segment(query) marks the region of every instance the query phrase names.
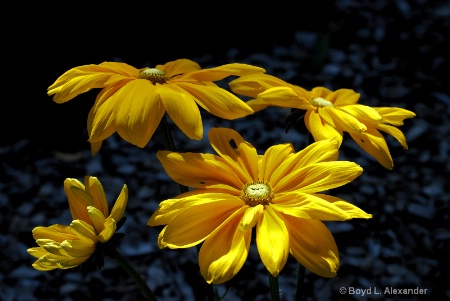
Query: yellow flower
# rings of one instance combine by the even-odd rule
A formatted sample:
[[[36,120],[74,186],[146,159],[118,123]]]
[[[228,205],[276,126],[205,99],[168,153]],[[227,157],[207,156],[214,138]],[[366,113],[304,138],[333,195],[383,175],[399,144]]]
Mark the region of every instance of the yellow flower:
[[[78,95],[94,88],[102,88],[88,116],[88,124],[89,140],[94,154],[100,149],[102,141],[116,132],[125,140],[142,148],[146,146],[166,112],[178,127],[191,139],[201,139],[203,135],[203,129],[200,111],[198,105],[210,113],[224,119],[236,119],[253,113],[252,109],[243,101],[231,93],[217,86],[214,82],[233,75],[238,76],[266,72],[261,68],[243,64],[234,63],[202,70],[198,64],[188,59],[181,59],[151,68],[137,69],[125,63],[113,62],[104,62],[98,65],[93,64],[76,67],[66,72],[55,81],[48,89],[48,95],[54,95],[53,100],[58,103],[64,103]]]
[[[325,140],[315,143],[296,153],[290,143],[272,146],[262,155],[258,155],[256,149],[233,129],[213,128],[209,133],[210,143],[218,155],[197,153],[182,153],[159,151],[157,156],[169,176],[176,182],[196,189],[182,194],[173,199],[163,201],[148,222],[149,226],[165,225],[158,238],[159,248],[187,248],[204,242],[198,255],[201,273],[207,282],[219,284],[228,281],[241,269],[247,257],[252,236],[252,228],[256,226],[256,245],[262,261],[272,275],[277,276],[283,268],[290,253],[303,265],[311,271],[323,277],[334,277],[339,267],[339,257],[336,244],[331,233],[321,221],[341,221],[356,218],[372,218],[370,214],[341,199],[319,193],[348,183],[361,174],[362,168],[353,162],[335,161],[338,156],[338,141]]]
[[[306,111],[304,118],[305,125],[316,141],[333,138],[342,143],[343,133],[347,131],[350,135],[363,150],[372,156],[383,166],[388,169],[393,169],[393,161],[385,139],[379,130],[383,131],[393,136],[406,149],[408,148],[404,134],[396,126],[402,125],[404,119],[414,117],[415,113],[401,108],[391,107],[371,107],[358,104],[360,94],[350,89],[340,89],[333,91],[323,87],[315,87],[310,92],[298,86],[292,85],[274,77],[265,75],[251,75],[233,80],[230,84],[231,89],[236,93],[257,98],[246,102],[255,111],[259,111],[269,106],[275,106],[298,109]]]
[[[39,246],[28,249],[28,253],[34,257],[38,258],[33,265],[34,269],[45,271],[51,270],[59,268],[63,269],[72,268],[84,262],[94,253],[97,243],[103,243],[108,242],[116,231],[116,226],[122,217],[128,200],[128,190],[126,185],[124,185],[110,213],[104,190],[97,177],[87,176],[83,185],[79,180],[69,178],[65,180],[64,186],[73,220],[69,226],[62,225],[58,224],[47,227],[40,226],[33,229],[33,236]]]

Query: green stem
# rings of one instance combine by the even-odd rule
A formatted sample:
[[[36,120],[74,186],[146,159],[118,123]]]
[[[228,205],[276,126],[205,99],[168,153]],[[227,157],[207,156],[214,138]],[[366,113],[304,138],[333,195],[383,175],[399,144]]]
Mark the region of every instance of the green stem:
[[[134,279],[137,284],[147,298],[148,300],[155,301],[157,300],[150,289],[145,282],[122,255],[116,250],[114,260],[120,265],[122,269],[126,271],[129,276]]]
[[[304,290],[304,281],[305,271],[305,267],[299,263],[298,266],[298,270],[297,281],[296,290],[295,301],[300,301],[304,300],[304,295],[305,297]]]
[[[280,301],[280,297],[278,281],[278,277],[274,277],[270,272],[268,274],[270,287],[271,299],[273,301]]]
[[[167,149],[173,152],[176,152],[174,141],[169,128],[167,120],[166,115],[163,115],[162,119],[159,125],[159,127],[163,135],[164,144]],[[179,184],[181,192],[183,193],[188,191],[189,190],[186,186]]]

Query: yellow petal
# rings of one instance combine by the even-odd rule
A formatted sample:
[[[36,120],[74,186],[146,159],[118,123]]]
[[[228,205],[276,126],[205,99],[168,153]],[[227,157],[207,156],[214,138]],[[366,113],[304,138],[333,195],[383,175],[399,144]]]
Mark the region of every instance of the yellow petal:
[[[73,68],[61,75],[48,89],[48,95],[52,95],[55,94],[53,100],[58,103],[63,103],[70,100],[80,94],[88,91],[94,88],[102,88],[108,85],[124,80],[132,80],[137,74],[137,69],[127,65],[127,67],[121,66],[127,64],[110,62],[99,65],[86,65]],[[122,71],[127,70],[126,74],[118,72],[118,70]]]
[[[242,188],[244,184],[234,172],[220,157],[211,154],[189,153],[178,153],[166,151],[157,151],[157,157],[163,166],[166,172],[175,182],[191,187],[206,187],[217,184],[223,184],[231,186],[238,190]]]
[[[232,198],[243,207],[244,203],[239,198],[230,196],[229,192],[222,192],[207,188],[209,189],[198,189],[184,193],[173,199],[169,199],[161,202],[158,209],[153,214],[146,225],[153,226],[168,224],[177,215],[185,209],[191,207],[213,202],[226,201]],[[240,191],[236,194],[239,195]]]
[[[226,282],[235,276],[242,267],[247,257],[250,246],[252,230],[243,232],[238,229],[239,221],[243,211],[242,210],[241,215],[237,215],[227,223],[218,231],[209,236],[205,241],[202,246],[199,253],[199,262],[201,274],[208,283],[220,284]]]
[[[67,240],[63,242],[62,241],[61,246],[69,256],[74,257],[88,257],[94,253],[96,246],[95,244],[90,241],[86,240]]]
[[[240,222],[239,226],[239,230],[243,232],[244,232],[253,228],[262,216],[264,213],[264,206],[260,204],[259,205],[252,207],[247,208]]]
[[[256,151],[253,146],[244,140],[240,134],[233,129],[223,128],[213,128],[208,132],[208,137],[213,148],[220,156],[222,158],[226,161],[228,166],[232,168],[234,172],[240,179],[243,183],[247,183],[253,181],[253,177],[246,168],[242,167],[246,165],[242,161],[241,155],[238,150],[239,148],[244,149],[239,145],[243,144],[247,144],[248,147],[246,149],[253,152],[252,157],[254,158]]]
[[[401,130],[397,129],[396,127],[385,124],[378,124],[377,127],[378,129],[387,133],[391,135],[402,145],[404,149],[408,149],[408,146],[406,142],[406,138]]]
[[[111,211],[111,215],[109,217],[114,219],[117,224],[121,219],[122,218],[126,208],[128,200],[128,188],[126,184],[125,183],[118,197],[115,202],[113,207]]]
[[[89,142],[100,142],[112,135],[116,131],[116,127],[114,121],[115,114],[115,110],[117,110],[120,103],[118,103],[119,99],[112,97],[113,95],[125,85],[125,83],[120,83],[112,87],[108,87],[103,89],[97,96],[96,101],[94,105],[91,109],[88,116],[87,126],[89,137]]]
[[[339,107],[349,105],[353,105],[357,103],[360,97],[360,93],[356,93],[354,90],[348,89],[339,89],[335,91],[331,91],[323,87],[318,87],[313,89],[313,94],[323,98],[333,103],[334,107]]]
[[[97,234],[103,231],[104,227],[105,218],[102,212],[96,208],[92,206],[88,206],[88,213],[91,221],[92,221],[95,231]]]
[[[48,254],[48,252],[44,249],[41,247],[33,247],[35,248],[31,248],[27,249],[27,252],[31,255],[37,258],[39,258],[43,256]]]
[[[69,226],[68,226],[56,224],[48,227],[41,227],[43,226],[35,227],[32,231],[34,240],[41,239],[49,239],[53,240],[57,242],[61,242],[68,239],[76,239],[77,236],[71,231]]]
[[[295,163],[294,170],[309,165],[316,163],[322,162],[335,161],[338,159],[338,155],[339,141],[333,138],[312,143],[305,148],[300,151],[296,154],[300,159]]]
[[[374,109],[382,116],[383,120],[383,122],[391,124],[397,126],[404,125],[403,121],[408,118],[412,118],[417,115],[413,112],[405,109],[393,107],[375,107]]]
[[[104,243],[110,240],[111,238],[114,234],[117,228],[115,220],[111,218],[107,218],[105,223],[104,225],[104,229],[100,234],[99,232],[98,238],[99,242]]]
[[[264,181],[268,181],[265,178],[269,177],[271,186],[276,186],[279,180],[286,176],[295,170],[314,163],[330,161],[336,160],[338,156],[338,141],[329,139],[313,143],[302,150],[292,155],[293,149],[292,145],[284,154],[273,152],[265,153],[262,166],[264,166],[264,160],[273,160],[272,167],[265,171]],[[283,145],[276,145],[268,149],[268,151],[274,148],[279,148]]]
[[[304,118],[305,120],[305,124],[308,130],[312,135],[315,141],[325,140],[335,138],[338,142],[340,146],[342,142],[342,137],[343,133],[342,130],[335,128],[324,121],[319,114],[313,111],[307,111]]]
[[[200,65],[197,63],[191,60],[187,59],[177,59],[179,60],[172,61],[167,63],[163,65],[158,65],[154,68],[156,68],[166,73],[166,74],[169,78],[186,73],[196,71],[201,69]]]
[[[98,179],[97,177],[87,176],[85,178],[85,186],[86,192],[90,194],[91,195],[94,202],[93,206],[101,212],[105,217],[109,215],[109,211],[108,204],[104,190],[102,185]]]
[[[85,262],[89,257],[75,257],[58,263],[59,268],[66,269],[75,267]]]
[[[332,196],[324,194],[314,194],[314,196],[318,197],[327,201],[331,203],[339,208],[343,210],[353,218],[366,218],[364,219],[372,218],[372,214],[368,214],[361,209],[354,205],[342,199]]]
[[[242,76],[234,80],[229,83],[230,88],[234,93],[242,95],[249,97],[255,98],[261,93],[270,88],[275,87],[281,86],[292,87],[292,85],[274,76],[266,74],[253,74],[246,76]]]
[[[195,78],[196,80],[203,81],[216,81],[221,80],[229,76],[243,76],[251,74],[260,73],[264,73],[265,69],[258,67],[246,64],[234,63],[230,63],[232,64],[227,64],[220,66],[212,68],[204,69],[193,72],[189,74],[189,77]]]
[[[142,79],[138,79],[128,83],[115,93],[111,98],[118,105],[114,108],[115,116],[115,124],[119,135],[125,140],[142,148],[146,146],[159,124],[164,112],[164,108],[156,88],[150,81]]]
[[[338,130],[345,131],[350,133],[354,133],[358,134],[363,131],[367,129],[366,125],[357,120],[356,118],[349,114],[334,108],[328,107],[323,107],[318,109],[319,114],[327,123],[333,127]]]
[[[289,87],[275,87],[269,89],[262,93],[257,96],[269,105],[290,108],[295,108],[305,110],[314,109],[310,102],[308,101],[310,97],[307,91],[299,87],[295,90]]]
[[[357,104],[353,104],[355,105],[349,105],[340,107],[337,109],[345,112],[358,119],[362,119],[363,120],[367,119],[374,123],[382,120],[381,116],[375,109],[368,106]]]
[[[289,231],[290,251],[297,261],[307,269],[312,272],[322,277],[335,277],[339,267],[339,255],[336,243],[331,233],[322,222],[315,220],[305,220],[289,216],[284,216],[284,219]]]
[[[362,173],[362,168],[358,165],[356,163],[344,161],[333,161],[329,162],[321,162],[300,168],[287,175],[278,182],[273,188],[274,193],[288,192],[298,190],[304,193],[315,193],[342,186],[352,181]]]
[[[247,101],[246,103],[254,112],[258,112],[268,107],[270,105],[261,99],[258,98]]]
[[[354,141],[366,152],[372,156],[384,167],[390,170],[394,169],[393,168],[393,161],[389,151],[389,149],[383,136],[383,135],[373,128],[369,128],[366,132],[362,132],[360,135],[350,134]]]
[[[156,87],[160,96],[163,105],[169,116],[180,129],[184,133],[191,139],[200,140],[203,136],[203,128],[200,111],[192,95],[177,86],[173,84],[167,84],[161,85],[157,84]]]
[[[263,263],[271,274],[276,277],[280,272],[286,263],[289,253],[289,233],[283,221],[271,207],[272,206],[265,206],[264,215],[258,222],[256,232],[256,238],[257,248]]]
[[[75,233],[77,234],[78,238],[82,239],[86,239],[90,240],[95,243],[97,242],[97,234],[92,226],[85,222],[81,220],[75,220],[71,222],[70,226]]]
[[[247,104],[237,97],[224,89],[217,86],[207,86],[189,83],[187,82],[181,82],[177,84],[190,94],[195,97],[196,102],[205,110],[214,115],[224,119],[232,120],[246,116],[253,113],[253,111]]]
[[[187,248],[196,245],[204,240],[215,230],[220,226],[228,222],[228,221],[242,207],[242,203],[238,198],[234,199],[230,198],[229,200],[208,203],[187,208],[174,217],[168,225],[165,231],[163,240],[169,248]]]
[[[297,192],[298,193],[289,193],[277,198],[271,205],[276,211],[281,212],[286,215],[294,216],[298,218],[307,219],[314,219],[326,221],[342,221],[354,218],[371,218],[371,215],[367,214],[358,208],[342,200],[334,202],[330,202],[331,198],[325,199],[321,198],[321,194],[314,195]]]
[[[94,204],[92,197],[87,193],[85,191],[85,186],[81,182],[76,179],[67,178],[64,183],[64,189],[68,199],[70,211],[73,219],[80,219],[85,221],[90,222],[89,217],[87,213],[87,206],[93,206]]]
[[[291,156],[290,155],[294,153],[294,149],[291,143],[284,143],[286,144],[275,145],[268,148],[264,154],[259,171],[258,178],[266,182],[274,183],[273,181],[282,173],[289,173],[290,171],[291,164],[289,164]]]

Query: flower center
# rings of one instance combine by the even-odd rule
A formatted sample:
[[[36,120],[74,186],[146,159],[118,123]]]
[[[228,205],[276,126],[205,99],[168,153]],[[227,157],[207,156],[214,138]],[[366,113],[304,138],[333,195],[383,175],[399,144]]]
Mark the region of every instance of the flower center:
[[[240,198],[244,201],[246,205],[253,207],[260,204],[263,205],[268,205],[273,198],[274,195],[271,188],[269,184],[263,181],[260,180],[248,183],[244,187],[241,193]]]
[[[334,107],[333,103],[332,103],[329,101],[320,97],[316,97],[311,100],[312,105],[314,105],[316,107],[326,107],[324,106]]]
[[[165,72],[162,71],[156,68],[143,68],[145,69],[140,70],[138,78],[142,79],[146,79],[150,81],[154,84],[158,83],[161,84],[165,83],[168,79],[166,76]]]

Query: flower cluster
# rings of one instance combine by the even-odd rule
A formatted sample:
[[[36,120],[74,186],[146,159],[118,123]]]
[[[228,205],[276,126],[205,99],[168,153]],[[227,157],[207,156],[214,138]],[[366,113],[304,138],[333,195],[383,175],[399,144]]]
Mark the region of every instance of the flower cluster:
[[[200,271],[207,283],[221,284],[228,281],[238,273],[248,257],[254,227],[257,247],[262,262],[273,277],[277,277],[282,270],[290,254],[303,266],[312,272],[324,277],[335,277],[339,267],[339,252],[332,235],[322,221],[344,221],[356,218],[369,219],[372,215],[344,200],[324,193],[353,181],[362,174],[363,168],[354,162],[337,160],[344,132],[348,133],[358,145],[387,169],[393,169],[393,160],[386,142],[380,131],[390,134],[406,149],[407,145],[404,134],[396,126],[402,126],[404,119],[416,116],[412,111],[393,107],[372,107],[357,103],[361,95],[350,89],[330,90],[322,86],[308,90],[267,74],[263,68],[244,64],[234,63],[207,69],[188,59],[181,59],[160,65],[138,69],[124,63],[112,62],[76,67],[61,75],[47,90],[56,103],[65,103],[80,94],[96,88],[101,89],[87,118],[87,126],[91,150],[94,155],[100,150],[103,141],[116,132],[126,141],[142,148],[147,145],[166,113],[174,123],[188,138],[197,140],[203,138],[203,126],[199,106],[216,117],[232,120],[244,117],[272,106],[290,108],[304,113],[304,123],[316,142],[297,152],[290,142],[271,146],[262,154],[236,131],[229,128],[212,128],[207,135],[216,154],[177,152],[167,143],[168,150],[158,150],[157,157],[169,177],[182,186],[181,194],[160,202],[159,207],[148,220],[148,226],[164,226],[158,237],[159,248],[187,248],[201,244],[199,255]],[[127,203],[127,186],[124,186],[110,214],[104,191],[97,178],[88,176],[83,184],[75,179],[66,179],[64,186],[73,220],[70,226],[57,225],[35,228],[32,233],[39,247],[28,249],[29,253],[39,259],[32,265],[39,270],[74,267],[84,262],[92,256],[98,244],[110,241],[123,214]],[[232,93],[213,83],[231,76],[237,77],[229,83]],[[246,102],[234,94],[252,98]]]
[[[379,131],[385,132],[391,135],[406,149],[408,148],[404,134],[396,126],[403,125],[404,119],[415,117],[414,113],[405,109],[393,107],[370,107],[357,103],[361,95],[350,89],[339,89],[333,92],[324,87],[316,87],[309,91],[301,87],[293,85],[275,77],[265,74],[260,74],[241,77],[231,82],[230,87],[235,93],[254,98],[246,103],[255,111],[259,111],[269,106],[275,106],[298,109],[305,111],[304,119],[305,125],[316,141],[332,138],[336,138],[341,144],[343,137],[343,132],[347,132],[362,149],[373,157],[383,166],[388,169],[393,169],[393,161],[385,139]]]
[[[33,229],[33,236],[39,246],[28,249],[28,253],[34,257],[38,258],[33,265],[34,269],[46,271],[58,268],[65,269],[77,266],[89,259],[96,250],[97,244],[102,243],[107,243],[112,237],[116,231],[117,225],[123,216],[128,200],[128,187],[124,185],[110,213],[104,190],[100,182],[96,177],[86,176],[84,184],[76,179],[69,178],[64,181],[64,189],[68,199],[69,206],[73,221],[67,226],[58,224],[47,227],[37,227]]]

